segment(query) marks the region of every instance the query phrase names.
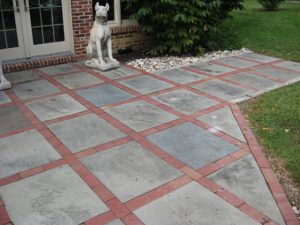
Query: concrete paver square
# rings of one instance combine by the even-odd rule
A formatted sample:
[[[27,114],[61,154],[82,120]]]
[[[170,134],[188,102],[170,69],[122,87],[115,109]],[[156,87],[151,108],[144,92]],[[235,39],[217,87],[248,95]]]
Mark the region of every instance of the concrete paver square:
[[[42,121],[44,121],[54,119],[68,115],[69,115],[85,111],[88,109],[82,105],[66,94],[65,94],[57,96],[43,99],[36,101],[31,102],[26,104],[31,111]]]
[[[281,62],[275,65],[277,66],[288,69],[300,72],[300,63],[298,63],[290,61],[285,61]]]
[[[27,70],[23,71],[15,72],[5,74],[5,76],[10,82],[14,84],[16,83],[30,81],[38,79],[40,76],[38,72],[34,70]]]
[[[258,90],[262,90],[276,85],[280,83],[277,82],[257,75],[256,75],[246,72],[242,73],[240,73],[228,76],[225,79],[229,80],[234,81],[252,88],[254,88]]]
[[[0,192],[12,221],[16,225],[48,225],[57,224],[70,225],[79,224],[109,210],[106,206],[97,196],[82,180],[69,166],[63,166],[16,182],[5,186],[0,187]]]
[[[57,65],[51,66],[40,68],[38,69],[50,76],[54,76],[60,74],[75,72],[79,72],[80,70],[79,68],[75,67],[70,64],[60,64],[62,65]]]
[[[286,225],[285,224],[277,205],[265,181],[263,176],[252,155],[249,155],[241,159],[228,165],[220,170],[210,175],[208,177],[240,198],[244,200],[255,208],[263,213],[273,220],[282,225]]]
[[[142,76],[126,80],[123,80],[118,83],[120,83],[125,86],[131,89],[141,93],[144,94],[148,94],[156,92],[173,87],[174,86],[168,83],[145,75],[146,76]]]
[[[0,109],[0,133],[4,133],[29,127],[31,126],[31,123],[30,122],[20,110],[14,105],[10,105],[12,106],[2,107]]]
[[[185,123],[180,125],[179,125],[157,133],[148,136],[148,139],[159,147],[191,167],[195,169],[199,169],[200,168],[224,157],[230,154],[239,150],[239,148],[233,145],[226,142],[220,138],[201,128],[191,123]]]
[[[243,142],[247,142],[246,141],[242,132],[230,108],[231,107],[225,107],[223,108],[218,110],[198,117],[197,119],[201,120],[202,121],[210,126],[227,134]]]
[[[208,63],[197,62],[199,63],[190,64],[192,65],[188,66],[190,68],[201,71],[214,76],[222,75],[222,74],[234,71],[236,70],[228,67],[227,67],[211,63],[207,62]]]
[[[280,60],[277,58],[267,56],[254,53],[245,53],[247,54],[243,54],[238,57],[241,57],[247,59],[253,60],[263,63],[269,63]]]
[[[253,70],[264,74],[267,75],[284,80],[288,80],[300,77],[300,74],[298,74],[295,72],[289,71],[274,67],[270,66],[266,66],[268,67],[263,67]],[[250,71],[249,71],[250,73],[252,72]]]
[[[53,79],[57,80],[60,83],[66,87],[70,89],[74,89],[83,87],[91,85],[103,83],[103,81],[98,78],[91,75],[87,73],[83,72],[79,73],[77,73],[66,75],[58,76]]]
[[[195,182],[192,182],[134,211],[134,214],[146,225],[182,225],[184,224],[195,225],[259,225],[260,224],[237,209],[216,195]]]
[[[104,71],[93,70],[98,73],[99,73],[104,76],[111,79],[117,79],[127,77],[129,76],[141,74],[141,71],[130,68],[126,66],[121,66],[120,68],[109,71],[103,72]]]
[[[4,91],[0,91],[0,104],[3,104],[11,102],[10,98],[6,95]]]
[[[120,219],[116,219],[112,221],[104,225],[125,225]]]
[[[236,99],[245,96],[250,93],[255,92],[254,91],[243,88],[220,80],[211,80],[206,82],[194,85],[192,87],[196,89],[212,95],[217,97],[228,101]]]
[[[13,87],[12,89],[19,98],[24,100],[26,99],[38,97],[41,97],[53,94],[58,93],[60,90],[49,82],[45,80],[36,80],[38,81],[34,81],[26,83],[18,84],[14,86]]]
[[[238,58],[232,57],[226,57],[228,58],[224,58],[214,61],[215,62],[222,63],[222,64],[238,68],[243,69],[250,67],[252,67],[260,64],[261,63],[249,61]]]
[[[185,84],[191,82],[202,80],[202,79],[207,78],[207,76],[192,72],[179,68],[174,68],[176,69],[172,69],[156,72],[156,74],[170,80],[181,84]]]
[[[103,109],[108,113],[120,121],[136,131],[141,131],[169,122],[179,118],[178,117],[163,110],[151,104],[144,101],[138,101],[107,109]]]
[[[218,102],[208,98],[189,91],[188,90],[180,89],[181,90],[177,90],[153,97],[153,99],[154,99],[171,107],[180,112],[186,114],[191,114],[205,109],[218,104]]]
[[[60,139],[60,141],[74,153],[102,144],[112,141],[125,136],[123,133],[101,118],[94,114],[79,117],[61,122],[54,124],[48,126],[51,131]]]
[[[177,178],[183,175],[182,173],[169,165],[135,142],[131,142],[126,144],[116,147],[107,151],[104,151],[88,157],[81,159],[81,161],[87,168],[91,170],[94,175],[123,202],[130,200]]]
[[[61,158],[59,154],[55,150],[36,130],[31,130],[25,132],[10,136],[0,139],[0,178],[1,178],[29,169],[54,161]]]
[[[109,84],[105,84],[100,86],[86,89],[77,91],[77,93],[91,103],[98,107],[102,107],[108,104],[112,104],[120,102],[125,101],[134,97],[134,96],[120,89]]]

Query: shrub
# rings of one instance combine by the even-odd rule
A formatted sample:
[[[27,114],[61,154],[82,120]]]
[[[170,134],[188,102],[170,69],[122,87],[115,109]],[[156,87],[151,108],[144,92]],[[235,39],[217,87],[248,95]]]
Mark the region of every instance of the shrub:
[[[235,9],[243,9],[242,4],[243,0],[188,0],[190,1],[182,0],[127,0],[127,9],[134,12],[133,16],[138,22],[141,27],[141,31],[143,32],[152,38],[154,44],[150,52],[153,55],[166,54],[187,54],[185,53],[198,54],[203,53],[206,37],[217,31],[217,26],[222,23],[223,20],[229,16],[229,12]]]
[[[257,0],[266,10],[270,11],[274,11],[278,9],[279,5],[283,2],[285,1],[283,0]]]

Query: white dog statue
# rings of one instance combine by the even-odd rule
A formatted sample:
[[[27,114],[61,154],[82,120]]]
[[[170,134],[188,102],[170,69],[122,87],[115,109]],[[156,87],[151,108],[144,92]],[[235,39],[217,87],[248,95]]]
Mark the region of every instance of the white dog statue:
[[[0,91],[2,90],[11,88],[11,84],[9,81],[8,82],[4,76],[2,68],[2,62],[0,59]]]
[[[85,62],[85,66],[98,69],[102,71],[105,71],[121,67],[120,64],[116,59],[113,58],[112,53],[112,44],[110,27],[107,24],[108,13],[109,9],[109,5],[108,3],[104,6],[100,6],[98,1],[95,6],[96,13],[95,20],[92,30],[91,30],[89,43],[87,47],[87,61]]]

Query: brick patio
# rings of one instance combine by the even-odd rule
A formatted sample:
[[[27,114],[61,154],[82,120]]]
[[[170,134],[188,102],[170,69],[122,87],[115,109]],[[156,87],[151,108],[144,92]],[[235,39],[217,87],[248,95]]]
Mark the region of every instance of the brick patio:
[[[85,67],[80,63],[72,63],[20,72],[6,74],[6,78],[13,83],[13,89],[0,92],[0,224],[22,225],[27,224],[58,224],[161,225],[174,225],[193,224],[197,225],[220,224],[255,225],[260,224],[299,225],[299,221],[294,214],[281,187],[236,102],[251,98],[262,93],[300,80],[300,64],[251,53],[217,60],[206,63],[197,63],[180,68],[161,71],[154,74],[123,65],[120,69],[102,73]]]

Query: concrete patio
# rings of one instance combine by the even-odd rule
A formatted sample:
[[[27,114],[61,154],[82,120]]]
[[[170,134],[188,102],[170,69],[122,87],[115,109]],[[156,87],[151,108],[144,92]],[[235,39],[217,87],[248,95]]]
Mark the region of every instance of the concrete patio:
[[[216,60],[206,63],[197,63],[181,68],[165,70],[152,74],[124,65],[118,70],[101,73],[84,67],[80,62],[6,74],[6,78],[14,84],[12,90],[0,91],[0,224],[29,225],[67,225],[71,224],[148,225],[262,225],[298,225],[299,221],[288,202],[284,192],[236,103],[251,98],[260,94],[300,80],[300,64],[251,53],[244,55]]]

